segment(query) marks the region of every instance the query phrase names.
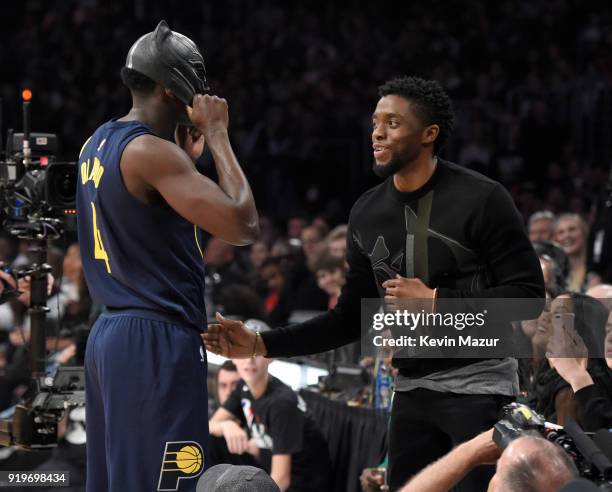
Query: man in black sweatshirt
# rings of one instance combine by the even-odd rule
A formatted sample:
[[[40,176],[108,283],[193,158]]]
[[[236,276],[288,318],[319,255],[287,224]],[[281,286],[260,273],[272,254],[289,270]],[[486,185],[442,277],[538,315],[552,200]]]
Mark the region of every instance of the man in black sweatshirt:
[[[386,181],[362,195],[351,209],[347,241],[347,260],[349,267],[341,296],[335,308],[320,316],[295,326],[255,335],[239,323],[216,316],[220,324],[211,326],[204,338],[210,351],[233,357],[263,354],[269,357],[305,355],[325,351],[357,340],[360,335],[361,300],[367,298],[429,299],[460,298],[544,298],[544,283],[539,262],[525,233],[523,224],[508,192],[499,183],[439,158],[437,154],[452,131],[454,118],[450,99],[437,82],[413,77],[403,77],[387,81],[379,90],[380,98],[372,117],[373,127],[374,172]],[[393,363],[399,370],[390,424],[390,488],[394,491],[418,471],[445,454],[455,445],[471,438],[495,424],[500,408],[518,393],[515,359],[420,359],[396,358]],[[490,470],[474,470],[461,484],[464,490],[484,490],[494,471]]]

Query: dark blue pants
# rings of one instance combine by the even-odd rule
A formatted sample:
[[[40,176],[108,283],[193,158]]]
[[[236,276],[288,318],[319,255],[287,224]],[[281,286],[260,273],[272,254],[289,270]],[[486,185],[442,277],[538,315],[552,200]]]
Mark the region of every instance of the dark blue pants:
[[[102,315],[93,326],[87,345],[85,365],[86,380],[87,480],[87,492],[147,492],[167,490],[195,491],[197,481],[205,466],[204,452],[208,440],[207,389],[207,361],[199,334],[192,328],[172,322],[162,314],[147,311],[127,310]]]

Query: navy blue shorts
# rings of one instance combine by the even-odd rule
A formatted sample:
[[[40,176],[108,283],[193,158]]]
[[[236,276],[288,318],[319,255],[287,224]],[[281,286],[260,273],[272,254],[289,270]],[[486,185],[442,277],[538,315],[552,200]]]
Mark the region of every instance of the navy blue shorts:
[[[93,326],[87,345],[85,365],[86,380],[87,492],[110,492],[195,491],[198,477],[204,469],[208,437],[207,362],[201,339],[196,330],[170,320],[162,314],[141,310],[124,310],[102,315]]]

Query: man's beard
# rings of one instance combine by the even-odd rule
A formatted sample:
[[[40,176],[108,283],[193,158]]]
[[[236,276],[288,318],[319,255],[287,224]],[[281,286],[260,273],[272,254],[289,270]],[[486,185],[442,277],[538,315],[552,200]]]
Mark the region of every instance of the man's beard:
[[[380,178],[385,179],[389,177],[398,172],[406,165],[407,161],[397,154],[394,154],[390,161],[386,164],[380,165],[374,162],[373,166],[373,170],[374,174]]]

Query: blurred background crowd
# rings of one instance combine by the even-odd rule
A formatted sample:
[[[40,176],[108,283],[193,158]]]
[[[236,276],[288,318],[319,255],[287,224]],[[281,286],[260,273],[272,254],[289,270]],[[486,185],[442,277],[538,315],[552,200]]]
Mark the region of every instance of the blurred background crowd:
[[[128,112],[129,94],[119,81],[119,70],[137,34],[150,31],[161,17],[174,29],[196,39],[204,54],[213,92],[229,100],[231,139],[255,193],[262,228],[261,239],[248,248],[237,248],[216,238],[209,239],[204,250],[209,316],[216,310],[239,319],[260,319],[273,328],[306,318],[335,305],[345,280],[346,223],[351,203],[366,189],[377,183],[371,171],[370,116],[377,99],[377,86],[395,75],[410,74],[439,80],[454,101],[457,127],[442,156],[498,180],[510,190],[541,261],[551,301],[566,292],[577,311],[599,319],[600,326],[582,326],[601,343],[611,344],[606,303],[594,299],[612,298],[612,289],[595,258],[603,255],[595,233],[601,220],[612,153],[612,11],[600,0],[585,3],[571,0],[486,2],[482,0],[413,2],[395,16],[392,4],[318,1],[291,5],[278,1],[180,2],[138,0],[123,2],[27,0],[0,6],[5,25],[0,51],[3,125],[20,131],[19,91],[27,86],[34,91],[32,130],[58,133],[62,147],[60,158],[74,161],[83,142],[101,122]],[[88,328],[103,308],[92,303],[84,280],[76,238],[69,234],[48,251],[53,277],[48,323],[50,366],[81,363]],[[521,327],[531,343],[534,358],[521,361],[521,397],[553,422],[585,417],[572,385],[577,367],[557,367],[545,357],[552,330],[550,308],[536,321]],[[15,300],[0,306],[0,411],[15,405],[29,381],[27,350],[29,323],[24,302]],[[361,357],[358,344],[318,357],[318,362],[331,369],[331,362],[362,367],[369,380],[345,397],[356,405],[375,404],[381,367],[393,374],[387,363]],[[28,243],[0,234],[0,260],[14,268],[27,264]],[[612,396],[612,379],[605,360],[591,360],[587,368],[607,399]],[[82,416],[76,415],[66,433],[77,447],[83,444]],[[200,161],[206,173],[215,173],[208,154]],[[216,400],[217,380],[211,382],[211,396]]]
[[[333,225],[344,221],[351,202],[373,182],[369,138],[377,85],[394,76],[408,74],[439,80],[453,99],[457,115],[456,131],[443,156],[486,173],[507,185],[525,217],[540,209],[590,214],[606,180],[612,149],[612,34],[612,16],[604,0],[581,2],[574,0],[484,2],[480,0],[415,2],[394,16],[394,7],[353,1],[338,3],[317,1],[291,6],[275,0],[210,2],[184,1],[179,8],[168,0],[120,2],[29,0],[0,6],[5,28],[0,54],[3,70],[0,91],[4,104],[4,125],[20,128],[19,90],[28,86],[34,91],[33,130],[59,133],[64,160],[74,160],[82,144],[100,122],[122,115],[129,107],[129,93],[120,86],[119,70],[137,33],[150,31],[160,18],[198,42],[207,63],[208,78],[213,91],[229,101],[231,138],[257,195],[258,207],[273,219],[287,220],[292,213],[326,214]]]

